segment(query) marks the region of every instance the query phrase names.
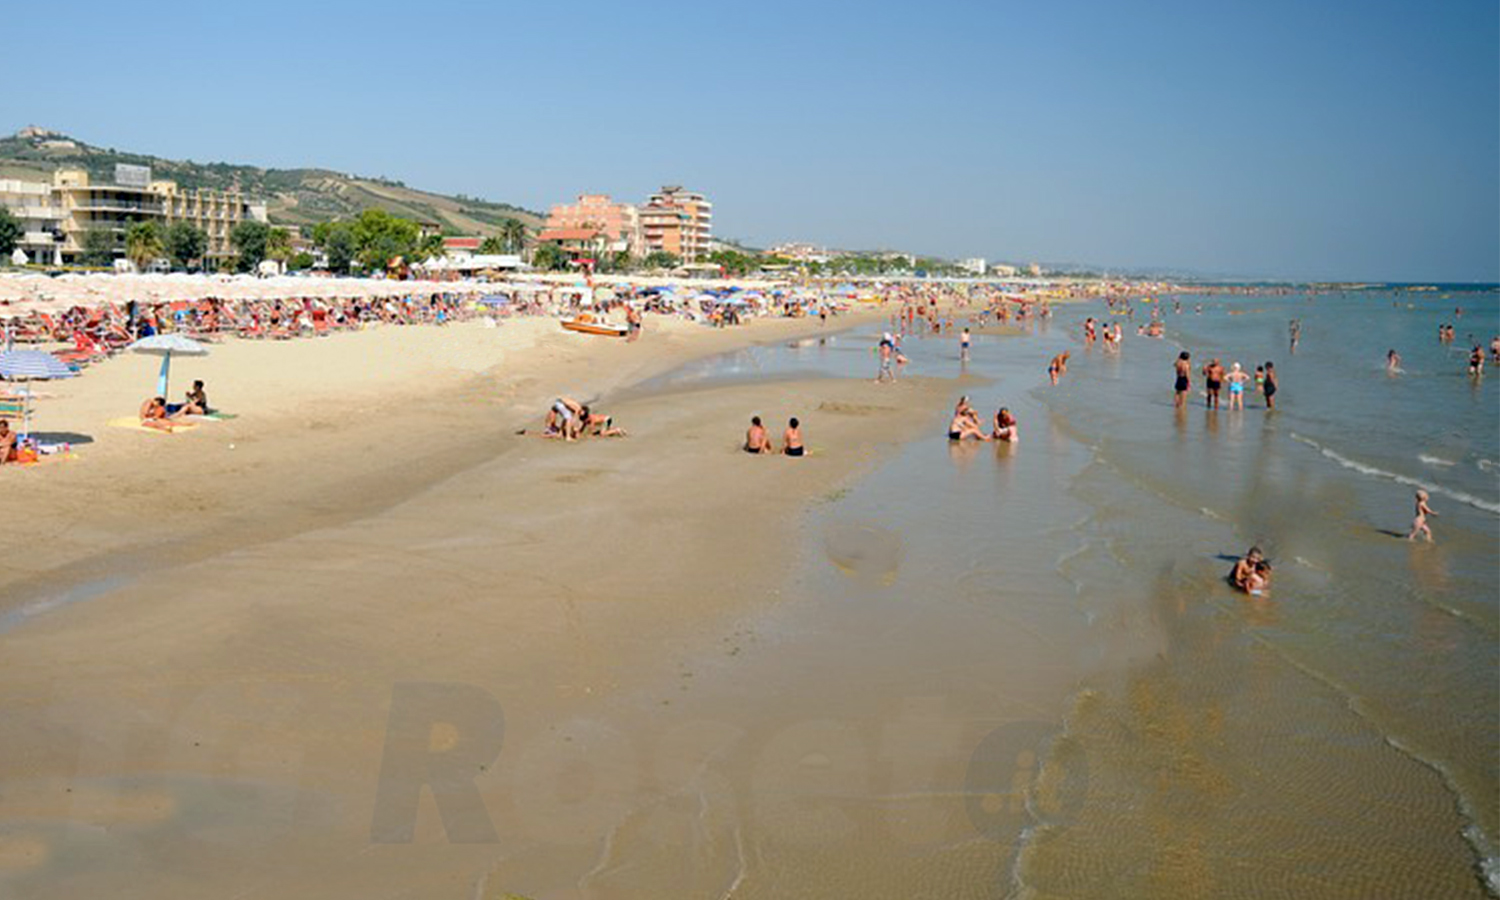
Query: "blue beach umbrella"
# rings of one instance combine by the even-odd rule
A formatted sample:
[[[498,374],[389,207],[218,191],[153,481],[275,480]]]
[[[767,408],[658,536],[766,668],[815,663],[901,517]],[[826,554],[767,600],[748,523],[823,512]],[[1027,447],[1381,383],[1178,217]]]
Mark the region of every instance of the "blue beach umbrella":
[[[0,353],[0,378],[12,381],[50,380],[73,377],[76,373],[51,353],[35,350],[13,350]],[[22,438],[29,437],[32,408],[32,397],[29,388],[25,392]]]
[[[167,397],[171,360],[174,355],[191,356],[207,356],[209,351],[205,346],[184,336],[175,333],[154,335],[137,341],[127,348],[134,352],[162,356],[163,360],[159,373],[157,389],[157,396]]]

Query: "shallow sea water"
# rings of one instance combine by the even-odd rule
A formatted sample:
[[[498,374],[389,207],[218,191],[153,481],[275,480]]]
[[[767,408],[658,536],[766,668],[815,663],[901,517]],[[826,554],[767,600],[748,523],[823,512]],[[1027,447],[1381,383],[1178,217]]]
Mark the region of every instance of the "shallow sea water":
[[[1435,326],[1464,304],[1458,341],[1500,332],[1495,295],[1345,295],[1185,298],[1161,342],[1132,333],[1149,309],[1140,305],[1119,357],[1079,345],[1075,324],[1104,304],[1065,308],[1029,338],[980,337],[966,366],[952,336],[907,338],[912,374],[955,375],[986,417],[1004,403],[1021,419],[1021,443],[951,446],[942,435],[948,411],[934,410],[933,431],[809,515],[790,601],[746,624],[769,646],[700,689],[708,706],[732,706],[743,721],[777,724],[759,750],[708,767],[753,802],[727,819],[738,867],[734,896],[1213,897],[1484,897],[1496,849],[1500,708],[1496,577],[1500,372],[1471,383],[1459,350],[1437,344]],[[797,347],[760,348],[674,374],[670,387],[796,373],[873,374],[870,332]],[[1274,413],[1252,392],[1245,411],[1205,411],[1199,390],[1181,415],[1171,408],[1171,361],[1185,347],[1195,360],[1275,361],[1283,387]],[[1229,591],[1223,574],[1250,543],[1262,544],[1278,567],[1274,591],[1256,600]],[[1412,492],[1419,484],[1433,493],[1435,546],[1405,543]],[[1073,350],[1072,370],[1056,388],[1045,384],[1044,361],[1064,348]],[[767,766],[759,752],[790,734],[791,766]],[[1382,369],[1388,344],[1403,354],[1406,371],[1391,378]],[[1303,321],[1297,353],[1288,353],[1288,319]],[[631,857],[625,835],[615,857]]]

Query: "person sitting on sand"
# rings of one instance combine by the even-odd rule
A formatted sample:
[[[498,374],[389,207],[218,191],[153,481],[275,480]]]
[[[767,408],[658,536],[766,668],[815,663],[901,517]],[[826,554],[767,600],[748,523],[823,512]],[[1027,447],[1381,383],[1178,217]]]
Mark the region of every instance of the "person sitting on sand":
[[[800,431],[800,423],[796,417],[791,417],[783,435],[783,454],[792,457],[800,457],[805,455],[805,449]]]
[[[148,399],[143,403],[139,412],[140,424],[144,427],[167,432],[172,432],[175,424],[179,424],[181,413],[169,414],[163,397],[154,397]]]
[[[1006,442],[1018,442],[1018,425],[1016,419],[1007,408],[1001,407],[995,416],[994,425],[993,439]]]
[[[0,466],[12,461],[15,455],[17,434],[10,429],[8,418],[0,418]]]
[[[202,380],[194,380],[192,389],[186,394],[187,401],[184,410],[187,414],[208,415],[212,412],[206,393],[205,384]]]
[[[1271,572],[1270,564],[1265,560],[1263,552],[1258,546],[1252,546],[1243,558],[1237,561],[1229,576],[1229,581],[1236,588],[1248,594],[1259,594],[1269,587]]]
[[[752,416],[750,428],[747,430],[745,443],[743,448],[746,452],[757,455],[769,454],[773,452],[771,442],[759,416]]]

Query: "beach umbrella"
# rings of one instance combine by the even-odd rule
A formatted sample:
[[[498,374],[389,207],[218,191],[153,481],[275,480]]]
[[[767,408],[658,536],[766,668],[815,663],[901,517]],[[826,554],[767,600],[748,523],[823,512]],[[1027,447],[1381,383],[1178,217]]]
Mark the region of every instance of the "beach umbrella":
[[[182,335],[174,333],[154,335],[137,341],[128,347],[134,352],[161,356],[163,359],[158,379],[157,396],[167,397],[171,361],[174,355],[189,356],[207,356],[209,351],[205,346]]]
[[[49,380],[72,377],[77,374],[54,355],[45,351],[29,350],[0,351],[0,377],[12,381]],[[24,393],[22,438],[29,437],[32,408],[32,396],[28,386]]]

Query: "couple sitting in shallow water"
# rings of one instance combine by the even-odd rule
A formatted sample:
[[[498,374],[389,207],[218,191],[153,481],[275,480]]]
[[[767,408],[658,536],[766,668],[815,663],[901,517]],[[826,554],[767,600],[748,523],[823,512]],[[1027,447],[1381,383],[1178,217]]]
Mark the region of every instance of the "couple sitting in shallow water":
[[[571,442],[586,436],[619,437],[628,436],[623,428],[613,426],[613,418],[593,411],[587,406],[570,397],[563,396],[558,398],[547,412],[543,437],[552,438],[562,438],[566,441]]]
[[[754,455],[771,454],[775,452],[772,442],[759,416],[753,416],[748,430],[743,448],[747,452]],[[800,431],[800,421],[793,416],[783,434],[783,455],[798,457],[805,456],[806,450]]]
[[[994,417],[992,434],[987,435],[983,432],[978,413],[971,405],[967,396],[963,396],[959,400],[949,427],[948,434],[950,441],[960,441],[970,439],[985,441],[996,440],[1006,442],[1018,442],[1018,422],[1006,407],[1001,407]]]
[[[1250,595],[1260,595],[1269,589],[1272,575],[1271,565],[1264,557],[1263,553],[1258,546],[1252,546],[1243,558],[1237,561],[1227,579],[1232,586]]]

